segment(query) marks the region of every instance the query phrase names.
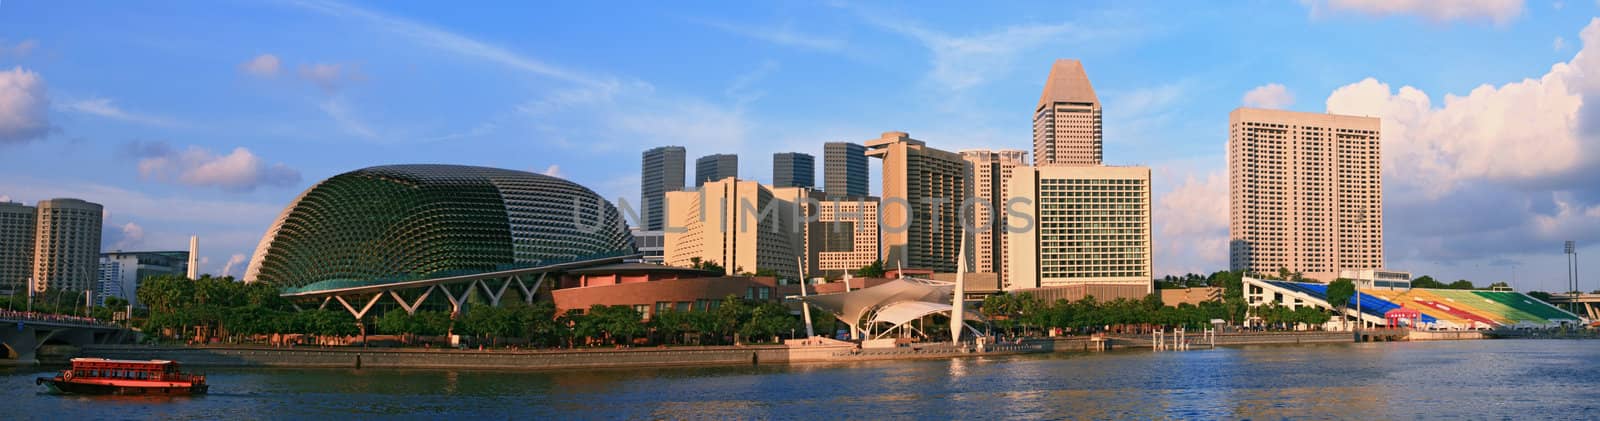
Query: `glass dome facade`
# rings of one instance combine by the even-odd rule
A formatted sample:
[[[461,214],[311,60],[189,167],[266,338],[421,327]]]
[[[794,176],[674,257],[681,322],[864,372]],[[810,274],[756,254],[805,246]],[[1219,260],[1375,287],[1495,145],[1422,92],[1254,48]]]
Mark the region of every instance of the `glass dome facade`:
[[[633,252],[634,244],[619,210],[589,189],[559,178],[520,171],[456,165],[396,165],[367,168],[334,176],[311,187],[289,205],[263,237],[245,274],[246,282],[264,282],[284,288],[298,288],[320,283],[359,285],[493,270]]]

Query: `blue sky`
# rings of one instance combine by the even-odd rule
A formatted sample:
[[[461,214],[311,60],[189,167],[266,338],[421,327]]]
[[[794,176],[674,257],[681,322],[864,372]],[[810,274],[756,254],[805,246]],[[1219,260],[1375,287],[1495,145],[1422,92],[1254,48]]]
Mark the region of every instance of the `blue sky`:
[[[1031,112],[1053,59],[1080,58],[1104,104],[1106,161],[1154,167],[1158,274],[1226,268],[1226,113],[1243,104],[1382,116],[1384,122],[1387,266],[1450,279],[1509,280],[1526,289],[1557,289],[1566,279],[1559,241],[1600,242],[1600,170],[1594,124],[1600,116],[1581,105],[1600,88],[1600,51],[1582,55],[1587,40],[1600,43],[1600,28],[1583,35],[1599,11],[1593,1],[1529,2],[1510,0],[1368,2],[1345,0],[1227,2],[1196,10],[1169,2],[1001,3],[970,11],[970,4],[761,2],[753,3],[481,3],[463,7],[434,2],[154,2],[81,4],[14,0],[0,5],[0,196],[26,202],[71,195],[107,205],[107,248],[182,249],[189,234],[201,235],[207,272],[239,274],[262,232],[286,203],[316,180],[370,165],[425,162],[483,165],[557,174],[614,198],[637,200],[639,151],[657,145],[686,145],[690,156],[739,152],[742,177],[769,181],[771,152],[820,152],[823,141],[861,141],[898,129],[941,148],[1030,148]],[[1600,248],[1585,247],[1583,265],[1600,271]]]

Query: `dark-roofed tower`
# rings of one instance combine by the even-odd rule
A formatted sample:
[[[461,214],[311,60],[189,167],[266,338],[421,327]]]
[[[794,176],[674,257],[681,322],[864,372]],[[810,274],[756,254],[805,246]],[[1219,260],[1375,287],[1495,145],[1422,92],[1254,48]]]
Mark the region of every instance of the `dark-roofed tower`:
[[[1035,165],[1102,165],[1102,116],[1101,105],[1079,60],[1061,59],[1054,62],[1033,118]]]

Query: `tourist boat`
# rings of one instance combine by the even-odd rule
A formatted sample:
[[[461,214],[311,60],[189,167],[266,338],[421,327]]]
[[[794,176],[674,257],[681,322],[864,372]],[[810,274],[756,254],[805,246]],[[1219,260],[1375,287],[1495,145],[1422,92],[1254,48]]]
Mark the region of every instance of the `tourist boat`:
[[[61,372],[52,378],[41,377],[36,379],[36,384],[46,385],[56,393],[104,395],[193,395],[207,393],[206,376],[181,373],[177,362],[162,360],[136,361],[130,360],[113,360],[98,358],[74,358],[70,369]]]

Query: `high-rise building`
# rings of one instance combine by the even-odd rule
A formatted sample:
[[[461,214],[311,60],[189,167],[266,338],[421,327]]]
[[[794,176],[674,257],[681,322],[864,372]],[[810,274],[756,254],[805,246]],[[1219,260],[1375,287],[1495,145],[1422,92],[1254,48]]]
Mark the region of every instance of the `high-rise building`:
[[[696,160],[695,186],[699,187],[707,182],[720,180],[732,177],[737,177],[738,171],[738,156],[733,154],[714,154],[701,157]]]
[[[1006,290],[1077,285],[1139,285],[1153,292],[1152,263],[1150,169],[1142,167],[1071,166],[1016,167],[1009,181],[1010,193],[1023,201],[1009,209],[1032,216],[1032,224],[1013,220],[1010,225],[1024,229],[1006,234],[1009,250],[1002,288]]]
[[[1281,268],[1307,277],[1329,282],[1343,270],[1381,269],[1383,265],[1383,221],[1379,118],[1245,108],[1231,111],[1228,150],[1230,185],[1230,268],[1266,274],[1277,273]]]
[[[104,304],[106,298],[115,297],[123,299],[136,306],[143,306],[138,302],[136,291],[141,282],[150,277],[163,275],[184,276],[188,273],[190,253],[182,251],[132,252],[116,251],[101,254],[99,258],[99,274],[97,282],[98,302]]]
[[[98,259],[100,251],[103,209],[101,205],[77,199],[49,199],[37,203],[33,274],[35,290],[85,291],[94,287],[98,278]]]
[[[23,291],[29,286],[29,280],[32,276],[36,227],[35,229],[36,208],[13,202],[0,202],[0,292],[9,295]]]
[[[1033,117],[1034,149],[1034,165],[1100,165],[1102,161],[1102,115],[1101,106],[1081,64],[1078,60],[1062,59],[1054,62]]]
[[[788,153],[775,153],[773,159],[773,186],[778,188],[797,187],[811,188],[815,187],[815,166],[814,157],[808,154],[793,152]]]
[[[815,219],[824,198],[822,192],[811,188],[801,187],[784,187],[768,186],[775,200],[780,201],[782,211],[790,212],[789,224],[777,228],[785,233],[792,233],[792,250],[801,258],[800,267],[807,276],[818,273],[818,247],[811,247],[813,233],[814,224],[805,222]],[[775,212],[780,207],[773,207]]]
[[[924,141],[913,139],[905,132],[885,132],[881,137],[866,142],[868,156],[882,159],[882,197],[879,208],[882,222],[880,228],[881,251],[886,268],[930,269],[939,272],[954,272],[963,235],[958,211],[964,199],[970,197],[971,166],[960,154],[928,147]]]
[[[1009,149],[996,151],[975,149],[961,151],[961,155],[972,165],[972,176],[971,180],[974,199],[982,201],[982,205],[972,204],[969,226],[977,229],[971,232],[973,245],[970,255],[973,265],[969,272],[1001,274],[1003,280],[1004,264],[1006,253],[1004,208],[1006,200],[1012,197],[1007,184],[1014,170],[1027,165],[1027,151]]]
[[[686,163],[686,150],[680,146],[662,146],[643,152],[641,180],[641,202],[639,206],[642,212],[642,221],[640,225],[647,230],[658,231],[662,229],[665,209],[665,193],[684,190]]]
[[[704,183],[694,191],[668,192],[667,226],[665,233],[664,261],[668,265],[686,267],[693,265],[696,260],[720,265],[731,275],[771,270],[783,277],[794,279],[800,276],[798,264],[795,257],[803,252],[794,248],[800,243],[801,231],[795,228],[793,203],[776,198],[771,189],[756,182],[729,177]]]
[[[828,197],[866,197],[869,193],[869,166],[866,154],[866,149],[863,145],[847,142],[827,142],[824,146],[824,164],[825,176],[824,190]]]
[[[645,263],[660,264],[664,264],[665,238],[665,233],[662,231],[650,231],[634,228],[631,232],[635,245],[636,250],[641,254],[641,261]]]
[[[857,270],[879,259],[878,197],[858,197],[845,199],[831,199],[820,203],[818,216],[809,229],[808,246],[816,261],[815,272],[831,275],[837,275]]]

